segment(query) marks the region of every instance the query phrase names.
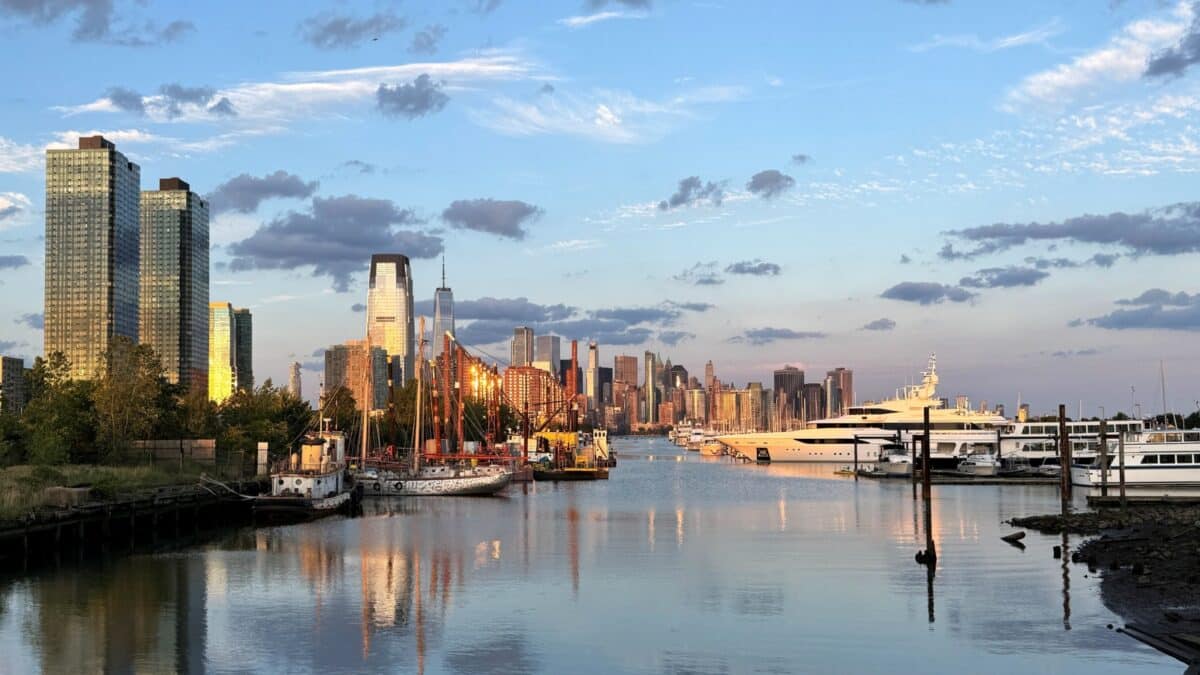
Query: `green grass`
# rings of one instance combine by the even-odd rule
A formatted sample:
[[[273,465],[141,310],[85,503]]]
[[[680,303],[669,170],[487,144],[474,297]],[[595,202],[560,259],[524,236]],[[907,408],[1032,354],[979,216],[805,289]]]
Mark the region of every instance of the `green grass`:
[[[0,469],[0,521],[13,520],[46,506],[42,491],[48,487],[62,486],[67,487],[88,486],[93,489],[93,497],[102,499],[145,489],[173,485],[192,484],[198,482],[199,472],[170,472],[147,466],[121,467],[86,465],[33,466],[19,465]]]

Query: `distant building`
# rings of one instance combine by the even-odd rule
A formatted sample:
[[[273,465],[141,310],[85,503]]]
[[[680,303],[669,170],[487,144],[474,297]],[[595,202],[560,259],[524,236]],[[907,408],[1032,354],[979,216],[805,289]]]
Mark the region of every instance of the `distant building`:
[[[613,379],[614,383],[622,383],[636,386],[638,383],[638,360],[636,356],[623,355],[619,355],[614,357],[614,372]]]
[[[804,385],[804,370],[788,365],[774,372],[774,397],[775,401],[774,412],[778,430],[790,429],[794,420],[800,419],[803,413],[802,408],[802,392]]]
[[[605,405],[613,403],[614,372],[612,368],[606,367],[599,367],[597,370],[597,378],[600,402]]]
[[[20,358],[4,356],[0,358],[0,413],[19,414],[24,408],[27,402],[24,361]]]
[[[206,390],[208,377],[209,263],[209,206],[179,178],[160,179],[158,190],[140,192],[139,342],[151,347],[159,358],[169,382]]]
[[[839,367],[828,372],[825,379],[826,413],[829,417],[842,416],[848,408],[854,404],[853,378],[852,371],[845,368]]]
[[[564,389],[567,388],[569,372],[571,368],[571,359],[560,359],[560,368],[558,377],[560,384]],[[584,380],[583,375],[583,368],[577,365],[575,375],[576,389],[573,393],[577,395],[583,393]]]
[[[713,389],[715,377],[713,364],[711,360],[706,362],[705,371],[704,387],[707,391]]]
[[[325,393],[327,397],[334,395],[339,387],[347,390],[360,407],[368,397],[366,390],[368,379],[367,341],[362,340],[352,340],[340,345],[334,345],[325,351]],[[388,372],[389,368],[389,359],[386,350],[382,346],[372,345],[370,352],[370,379],[373,396],[371,403],[371,410],[382,410],[387,407],[389,396]]]
[[[514,335],[511,342],[511,352],[510,367],[517,367],[530,366],[534,359],[534,334],[532,329],[528,327],[518,327],[514,329]]]
[[[561,338],[556,335],[543,335],[535,337],[535,342],[534,359],[535,363],[546,363],[551,365],[551,374],[558,376],[561,358]]]
[[[382,348],[387,355],[388,371],[384,382],[394,388],[399,388],[414,377],[415,333],[412,283],[409,257],[399,254],[374,254],[371,258],[367,307],[368,339],[371,345]],[[439,345],[443,342],[441,334],[435,334],[435,340]]]
[[[686,368],[679,363],[670,367],[668,379],[668,384],[670,389],[685,389],[688,385],[688,372]]]
[[[657,392],[657,385],[656,374],[659,370],[656,354],[647,350],[644,354],[645,366],[645,374],[644,395],[646,403],[646,417],[644,421],[648,424],[654,424],[658,422],[658,412],[659,398]]]
[[[301,364],[297,362],[293,362],[290,367],[289,371],[288,392],[298,398],[303,398],[302,389]]]
[[[589,410],[593,410],[601,403],[600,398],[598,373],[599,363],[599,351],[598,344],[594,341],[590,341],[588,347],[587,368],[585,372],[585,393],[587,397],[588,405]]]
[[[559,411],[562,401],[562,390],[551,374],[543,370],[529,366],[517,366],[506,369],[503,376],[503,389],[506,399],[516,412],[521,413],[529,412],[533,421],[544,421],[547,416]],[[565,421],[565,413],[559,413],[559,421]]]
[[[685,414],[687,418],[693,421],[703,423],[708,421],[706,393],[703,389],[697,388],[687,389],[685,396]]]
[[[139,289],[140,169],[101,136],[79,138],[78,149],[51,149],[46,151],[45,216],[44,353],[61,352],[70,363],[69,375],[76,380],[96,377],[102,365],[102,357],[115,337],[123,336],[137,342],[139,327]]]
[[[252,391],[255,385],[255,380],[253,370],[253,331],[252,316],[249,309],[240,308],[234,310],[235,336],[237,344],[236,349],[236,356],[237,388],[246,391]]]
[[[819,419],[827,417],[825,405],[826,399],[823,385],[820,383],[807,383],[803,385],[803,416],[802,421],[807,422]]]
[[[237,385],[237,345],[234,310],[229,302],[209,302],[208,365],[208,398],[217,403],[222,403],[232,394]]]
[[[434,358],[440,355],[444,347],[444,341],[443,336],[448,333],[452,336],[456,336],[455,329],[453,291],[446,285],[445,276],[445,264],[443,258],[442,273],[442,285],[436,289],[434,296],[433,347],[432,353]]]

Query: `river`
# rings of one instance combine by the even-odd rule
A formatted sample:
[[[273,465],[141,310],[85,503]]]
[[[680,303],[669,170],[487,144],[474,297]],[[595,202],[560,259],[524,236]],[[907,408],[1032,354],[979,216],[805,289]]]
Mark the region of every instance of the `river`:
[[[286,527],[228,530],[192,546],[72,563],[0,580],[0,672],[575,673],[843,673],[886,672],[989,673],[1177,673],[1180,665],[1105,626],[1122,622],[1100,603],[1097,578],[1081,565],[1064,565],[1050,554],[1062,538],[1029,532],[1023,552],[1000,541],[1008,517],[1057,511],[1057,491],[1047,486],[934,486],[932,523],[939,559],[932,581],[912,557],[924,544],[923,517],[907,483],[847,479],[826,465],[742,465],[685,452],[660,439],[617,439],[621,462],[608,482],[512,485],[497,498],[415,498],[367,503],[364,515]]]

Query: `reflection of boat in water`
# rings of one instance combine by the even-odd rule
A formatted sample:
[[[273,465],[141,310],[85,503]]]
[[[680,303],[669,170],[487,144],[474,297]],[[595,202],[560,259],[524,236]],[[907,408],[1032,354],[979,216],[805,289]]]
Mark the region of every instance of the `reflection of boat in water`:
[[[269,518],[306,519],[320,517],[348,509],[356,503],[361,493],[356,492],[355,483],[346,470],[344,439],[341,433],[323,431],[319,434],[306,436],[301,443],[300,453],[291,455],[283,464],[270,474],[270,495],[260,495],[253,500],[254,515]]]
[[[1158,430],[1144,433],[1141,440],[1126,444],[1125,449],[1124,481],[1127,486],[1200,488],[1200,431]],[[1096,487],[1102,485],[1102,471],[1110,488],[1119,485],[1121,471],[1120,454],[1110,449],[1107,468],[1099,466],[1099,460],[1093,465],[1071,466],[1071,480],[1075,485]]]
[[[573,481],[596,480],[607,476],[607,470],[595,467],[570,467],[557,469],[551,468],[540,468],[534,467],[533,472],[534,479],[538,481]]]

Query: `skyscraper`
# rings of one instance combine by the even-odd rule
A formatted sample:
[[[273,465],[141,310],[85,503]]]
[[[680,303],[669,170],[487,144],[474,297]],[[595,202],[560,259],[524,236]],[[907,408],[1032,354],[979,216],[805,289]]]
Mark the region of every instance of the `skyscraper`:
[[[121,336],[138,341],[140,169],[101,136],[79,138],[79,148],[46,150],[45,224],[44,353],[61,352],[69,361],[71,378],[93,378],[99,371],[104,354],[114,337]]]
[[[389,363],[388,379],[392,387],[399,388],[414,376],[413,364],[414,354],[414,316],[411,271],[409,257],[398,254],[374,254],[371,260],[367,309],[368,339],[371,345],[381,347],[386,352]],[[435,342],[441,344],[441,338],[439,333]]]
[[[345,388],[358,406],[362,406],[364,399],[372,398],[371,410],[381,410],[387,407],[389,386],[387,378],[389,366],[389,359],[386,350],[377,345],[371,345],[369,366],[367,357],[366,340],[350,340],[341,345],[334,345],[325,351],[325,396],[334,396],[339,388]],[[366,394],[368,381],[367,367],[370,368],[371,395]]]
[[[656,357],[654,353],[650,351],[644,352],[645,370],[644,396],[646,404],[646,417],[645,422],[652,425],[658,421],[658,410],[657,381],[655,376],[658,369]]]
[[[638,371],[638,364],[636,356],[623,355],[619,355],[614,358],[614,382],[637,386],[638,381],[637,373]]]
[[[854,397],[852,377],[852,371],[842,367],[838,367],[828,372],[825,380],[826,414],[831,417],[841,415],[854,403]]]
[[[160,358],[168,381],[189,387],[207,387],[208,356],[209,248],[209,205],[190,189],[189,185],[178,178],[164,178],[159,180],[159,190],[141,192],[140,208],[139,341],[151,347]]]
[[[820,383],[805,383],[802,388],[803,396],[803,421],[808,422],[826,417],[825,396],[823,385]]]
[[[534,359],[534,334],[531,328],[522,326],[514,329],[514,336],[511,343],[511,352],[510,367],[516,367],[531,366]]]
[[[788,423],[793,420],[799,419],[802,414],[802,394],[804,386],[804,371],[789,364],[782,368],[774,371],[774,394],[776,402],[775,413],[781,425],[781,429]]]
[[[298,398],[302,398],[302,388],[301,365],[297,362],[293,362],[289,369],[289,380],[287,389],[289,393]]]
[[[234,330],[236,345],[236,385],[238,389],[249,391],[254,389],[253,358],[253,335],[252,316],[249,309],[240,308],[234,310]]]
[[[208,359],[208,398],[217,403],[222,403],[232,394],[237,385],[237,345],[234,310],[229,302],[209,302]]]
[[[443,259],[442,272],[442,286],[436,289],[434,297],[433,347],[432,351],[435,358],[441,354],[444,346],[443,336],[448,333],[452,336],[456,335],[455,330],[453,292],[445,283],[445,265]]]
[[[545,362],[550,365],[551,371],[557,378],[559,371],[561,356],[561,338],[556,335],[544,335],[535,337],[535,353],[534,362],[539,363]]]
[[[585,393],[587,397],[588,405],[589,410],[595,410],[600,401],[599,382],[599,376],[598,372],[599,364],[599,353],[598,344],[594,341],[590,341],[588,347],[588,357],[587,368],[585,372]]]
[[[24,364],[23,359],[5,356],[0,356],[0,413],[18,414],[22,411],[27,401],[27,395],[25,383]]]
[[[713,389],[713,385],[715,377],[713,364],[711,360],[706,362],[705,371],[704,387],[707,391]]]

